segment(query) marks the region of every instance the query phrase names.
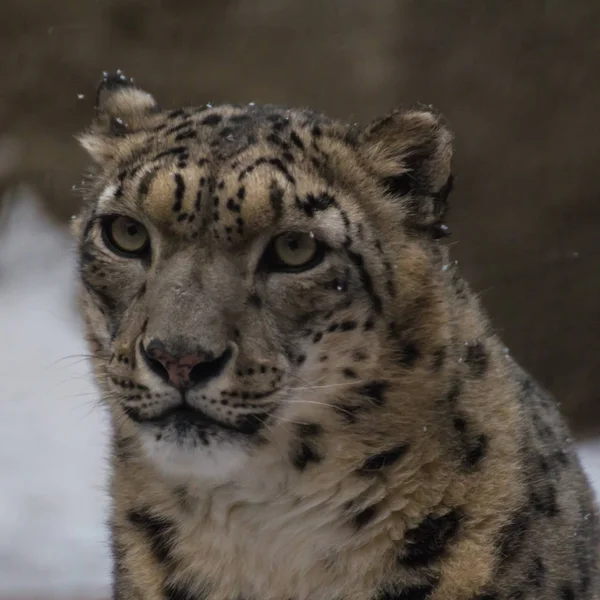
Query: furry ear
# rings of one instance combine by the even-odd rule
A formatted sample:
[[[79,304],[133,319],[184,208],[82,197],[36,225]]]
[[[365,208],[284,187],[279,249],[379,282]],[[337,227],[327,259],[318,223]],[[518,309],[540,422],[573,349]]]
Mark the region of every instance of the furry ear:
[[[148,121],[149,116],[160,110],[153,96],[135,86],[132,79],[128,78],[120,70],[113,73],[104,73],[104,77],[97,89],[95,108],[95,115],[91,127],[84,133],[77,137],[79,141],[96,162],[103,163],[108,161],[116,155],[122,139],[142,129]]]
[[[387,116],[372,123],[361,133],[359,141],[363,155],[389,196],[406,208],[408,221],[418,228],[429,230],[436,238],[448,233],[442,221],[447,208],[447,199],[452,187],[453,178],[451,172],[452,148],[452,134],[445,126],[440,115],[427,108],[417,108],[403,111],[396,111]]]

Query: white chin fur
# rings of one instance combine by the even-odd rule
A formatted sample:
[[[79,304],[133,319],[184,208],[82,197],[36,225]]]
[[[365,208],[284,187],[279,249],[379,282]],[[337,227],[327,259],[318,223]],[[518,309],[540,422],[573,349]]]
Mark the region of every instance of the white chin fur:
[[[249,450],[242,440],[215,439],[210,441],[208,445],[179,443],[175,440],[163,439],[157,441],[155,433],[143,431],[141,435],[142,445],[147,456],[164,477],[177,482],[182,482],[193,480],[200,482],[205,481],[215,485],[232,481],[241,472],[249,457]]]

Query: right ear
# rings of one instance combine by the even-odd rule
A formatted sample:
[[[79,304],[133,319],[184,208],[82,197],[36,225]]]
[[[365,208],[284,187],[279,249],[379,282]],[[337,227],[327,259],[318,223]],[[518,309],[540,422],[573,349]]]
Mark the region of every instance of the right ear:
[[[109,161],[117,156],[123,141],[128,136],[143,128],[147,123],[149,117],[160,109],[152,95],[137,87],[133,84],[133,80],[127,77],[122,72],[118,71],[114,73],[104,73],[104,77],[97,89],[95,108],[95,115],[90,128],[78,137],[79,142],[95,161],[102,164]]]

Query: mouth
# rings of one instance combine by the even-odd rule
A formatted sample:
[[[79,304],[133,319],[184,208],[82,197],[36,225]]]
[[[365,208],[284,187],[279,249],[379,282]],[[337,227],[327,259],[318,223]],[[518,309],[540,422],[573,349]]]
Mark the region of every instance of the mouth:
[[[178,431],[182,433],[190,429],[200,432],[210,429],[219,429],[239,434],[250,435],[254,434],[263,426],[268,415],[260,413],[255,413],[240,415],[234,423],[227,423],[213,418],[201,410],[188,405],[182,404],[169,409],[158,416],[148,418],[144,418],[136,411],[126,407],[125,411],[132,420],[141,425],[150,425],[162,428],[172,426]]]

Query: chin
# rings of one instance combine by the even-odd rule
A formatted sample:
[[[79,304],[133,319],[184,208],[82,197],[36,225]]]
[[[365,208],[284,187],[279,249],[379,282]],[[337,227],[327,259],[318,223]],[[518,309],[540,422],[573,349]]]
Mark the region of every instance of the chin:
[[[185,430],[177,430],[173,428],[141,425],[141,439],[144,452],[162,476],[177,484],[194,480],[200,482],[205,481],[213,485],[234,481],[237,475],[242,473],[251,452],[251,442],[244,436],[227,431],[210,429],[199,432],[193,429]]]

